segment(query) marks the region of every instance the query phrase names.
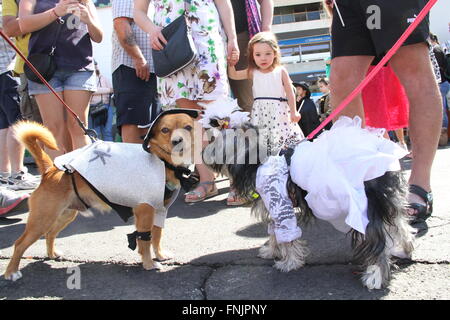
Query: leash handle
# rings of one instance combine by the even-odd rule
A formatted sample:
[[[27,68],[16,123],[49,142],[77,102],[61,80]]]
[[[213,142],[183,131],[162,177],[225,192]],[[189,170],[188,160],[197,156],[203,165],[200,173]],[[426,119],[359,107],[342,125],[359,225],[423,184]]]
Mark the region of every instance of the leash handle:
[[[359,94],[375,76],[387,62],[388,62],[410,35],[422,21],[429,12],[434,5],[438,0],[430,0],[421,11],[414,21],[405,31],[393,46],[386,54],[381,60],[359,85],[344,99],[338,107],[334,109],[328,117],[312,132],[305,139],[310,140],[319,132]]]
[[[0,35],[17,53],[38,77],[49,89],[63,105],[75,119],[80,126],[84,132],[84,134],[88,136],[91,140],[91,142],[95,142],[97,139],[97,135],[95,131],[91,129],[87,129],[76,113],[68,106],[65,102],[56,92],[52,87],[43,77],[30,61],[26,58],[23,54],[9,38],[10,37],[6,36],[2,30],[0,30]]]

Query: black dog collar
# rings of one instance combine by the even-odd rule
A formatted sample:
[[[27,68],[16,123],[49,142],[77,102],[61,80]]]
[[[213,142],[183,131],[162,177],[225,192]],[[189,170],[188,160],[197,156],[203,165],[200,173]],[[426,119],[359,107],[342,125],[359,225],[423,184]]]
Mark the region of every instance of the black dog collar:
[[[174,171],[175,176],[180,182],[182,188],[187,192],[193,189],[199,182],[199,180],[197,176],[193,175],[191,171],[187,168],[182,166],[178,166],[176,167],[163,159],[161,159],[164,163],[166,168],[170,170]]]

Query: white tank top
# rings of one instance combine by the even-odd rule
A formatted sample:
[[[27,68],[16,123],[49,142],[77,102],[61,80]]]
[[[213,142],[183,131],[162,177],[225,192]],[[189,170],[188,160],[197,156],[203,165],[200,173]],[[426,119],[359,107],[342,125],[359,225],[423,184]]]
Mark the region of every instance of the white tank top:
[[[282,81],[282,67],[277,67],[271,72],[267,73],[263,73],[256,69],[253,72],[253,84],[252,89],[254,98],[261,97],[265,97],[286,98],[286,96]]]

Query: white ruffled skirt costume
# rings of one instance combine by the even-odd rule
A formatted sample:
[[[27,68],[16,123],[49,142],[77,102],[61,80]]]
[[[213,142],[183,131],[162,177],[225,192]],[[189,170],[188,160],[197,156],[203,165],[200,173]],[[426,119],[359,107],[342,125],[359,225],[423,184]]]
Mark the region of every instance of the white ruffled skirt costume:
[[[271,156],[257,171],[256,188],[270,213],[273,222],[269,227],[269,233],[275,234],[278,243],[293,241],[301,236],[301,231],[298,227],[291,202],[286,191],[286,182],[289,173],[293,182],[309,193],[305,198],[315,217],[330,222],[338,231],[347,232],[353,229],[364,234],[369,221],[367,215],[368,201],[365,193],[364,182],[383,176],[387,171],[400,171],[400,165],[399,160],[406,155],[406,151],[388,139],[383,138],[384,129],[361,129],[361,118],[341,117],[330,130],[323,133],[312,142],[304,141],[295,147],[295,151],[291,159],[291,165],[288,169],[284,156]]]

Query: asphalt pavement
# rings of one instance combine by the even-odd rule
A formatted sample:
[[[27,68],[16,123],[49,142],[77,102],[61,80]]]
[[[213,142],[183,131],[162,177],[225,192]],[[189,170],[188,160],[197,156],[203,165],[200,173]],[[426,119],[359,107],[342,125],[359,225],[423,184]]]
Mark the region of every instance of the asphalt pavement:
[[[141,267],[139,253],[128,248],[126,234],[134,231],[133,218],[126,224],[114,212],[103,215],[94,211],[90,217],[80,216],[59,235],[55,246],[64,253],[62,258],[56,261],[46,259],[45,239],[41,239],[27,250],[20,264],[23,278],[13,283],[0,278],[0,299],[77,299],[228,300],[300,300],[333,299],[342,300],[450,299],[450,201],[450,146],[438,150],[432,173],[432,187],[435,199],[433,216],[427,222],[427,228],[418,234],[412,259],[397,261],[389,287],[381,290],[370,291],[361,285],[359,266],[352,263],[350,237],[336,231],[326,222],[316,221],[313,225],[303,228],[303,238],[307,240],[311,253],[304,268],[284,274],[272,267],[273,261],[257,258],[258,249],[267,239],[266,226],[251,217],[249,207],[227,207],[225,201],[229,188],[228,179],[219,179],[219,195],[197,204],[186,205],[181,195],[169,211],[163,238],[163,247],[173,253],[174,258],[163,263],[163,269],[159,271],[146,271]],[[28,212],[18,212],[8,218],[19,220],[0,222],[0,274],[4,273],[11,254],[14,241],[20,236],[24,229]],[[410,161],[403,161],[405,175],[409,174]]]

